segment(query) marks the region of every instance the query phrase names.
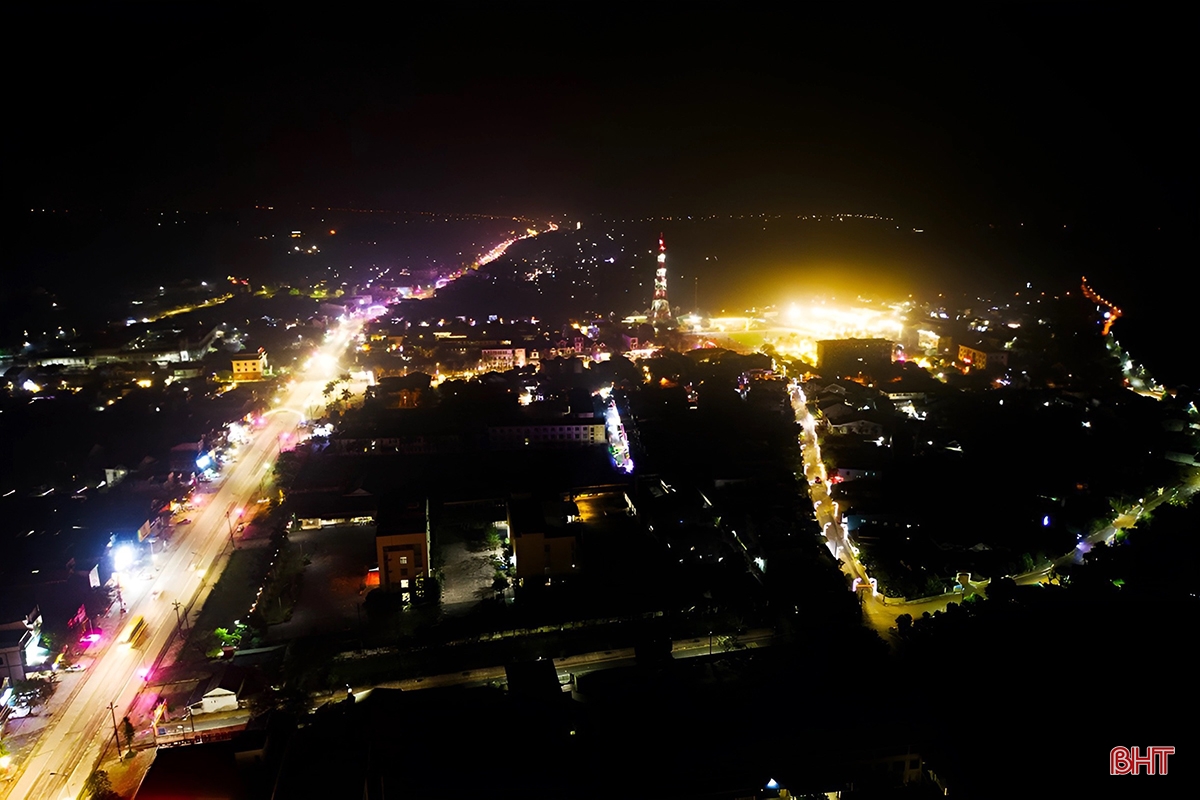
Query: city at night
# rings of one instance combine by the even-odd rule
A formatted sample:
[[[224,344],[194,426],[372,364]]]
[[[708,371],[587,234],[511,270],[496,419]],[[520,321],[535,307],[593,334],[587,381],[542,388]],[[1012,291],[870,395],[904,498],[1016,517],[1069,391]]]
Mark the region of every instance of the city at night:
[[[781,800],[1194,797],[1199,785],[1194,731],[1200,464],[1200,361],[1193,346],[1200,287],[1192,41],[1188,22],[1132,5],[816,6],[465,4],[391,8],[106,3],[17,10],[12,84],[5,267],[0,274],[0,800],[616,799]]]

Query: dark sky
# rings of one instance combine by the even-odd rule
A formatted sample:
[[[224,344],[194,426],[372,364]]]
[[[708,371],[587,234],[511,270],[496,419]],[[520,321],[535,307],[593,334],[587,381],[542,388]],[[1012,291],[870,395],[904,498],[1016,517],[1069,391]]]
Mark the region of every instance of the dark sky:
[[[262,203],[513,213],[689,213],[825,211],[987,219],[1117,217],[1192,221],[1195,213],[1194,64],[1189,62],[1191,22],[1137,5],[979,5],[947,15],[907,4],[777,12],[752,4],[639,8],[596,3],[527,5],[507,3],[486,10],[463,4],[379,16],[367,6],[322,8],[123,4],[21,11],[13,27],[22,43],[10,74],[18,112],[8,118],[16,142],[9,184],[20,207],[233,207]]]

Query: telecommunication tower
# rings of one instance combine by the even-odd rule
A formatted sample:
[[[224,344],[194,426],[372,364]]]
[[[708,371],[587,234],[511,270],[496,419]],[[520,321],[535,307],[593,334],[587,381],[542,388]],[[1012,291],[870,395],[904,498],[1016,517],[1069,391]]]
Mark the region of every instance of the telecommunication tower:
[[[660,234],[659,243],[659,252],[657,258],[657,266],[655,278],[653,299],[650,316],[651,322],[655,324],[665,324],[672,321],[672,316],[667,294],[666,248],[662,234]]]

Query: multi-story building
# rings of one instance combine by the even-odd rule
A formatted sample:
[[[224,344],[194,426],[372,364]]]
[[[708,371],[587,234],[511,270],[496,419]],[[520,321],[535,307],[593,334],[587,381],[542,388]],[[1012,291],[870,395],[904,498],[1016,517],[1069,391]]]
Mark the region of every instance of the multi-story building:
[[[262,380],[268,368],[266,351],[260,347],[256,354],[240,356],[232,359],[233,380],[238,381],[251,381]]]
[[[882,339],[843,339],[817,341],[818,368],[827,379],[842,375],[855,376],[881,370],[891,365],[894,345],[890,340]]]
[[[1003,349],[995,348],[973,347],[960,344],[958,350],[958,360],[964,367],[984,371],[989,369],[1001,370],[1009,365],[1009,353]]]
[[[379,574],[379,584],[384,590],[398,592],[405,601],[411,600],[424,586],[424,582],[430,575],[429,558],[431,543],[428,507],[428,500],[405,502],[396,507],[381,510],[376,536],[376,545]]]
[[[505,372],[512,369],[526,366],[526,352],[524,348],[489,348],[481,350],[481,354],[479,371],[483,373],[488,372]]]
[[[573,502],[559,501],[546,502],[530,496],[515,496],[507,503],[507,521],[518,586],[524,586],[579,572],[578,537],[573,526],[579,511]]]
[[[526,448],[551,449],[565,449],[603,445],[607,443],[605,423],[603,419],[578,419],[534,422],[516,425],[488,426],[487,433],[489,445],[492,450],[509,450]]]
[[[40,609],[31,601],[25,600],[25,594],[21,592],[0,596],[0,685],[6,677],[11,684],[25,680],[27,667],[36,666],[40,639],[41,619]]]

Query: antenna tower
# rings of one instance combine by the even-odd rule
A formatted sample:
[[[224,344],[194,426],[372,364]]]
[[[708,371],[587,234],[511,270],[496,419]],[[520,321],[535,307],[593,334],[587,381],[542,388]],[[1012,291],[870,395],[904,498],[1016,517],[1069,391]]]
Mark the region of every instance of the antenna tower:
[[[651,322],[657,325],[672,322],[672,316],[667,294],[666,248],[662,234],[660,234],[654,288],[654,293],[650,316]]]

